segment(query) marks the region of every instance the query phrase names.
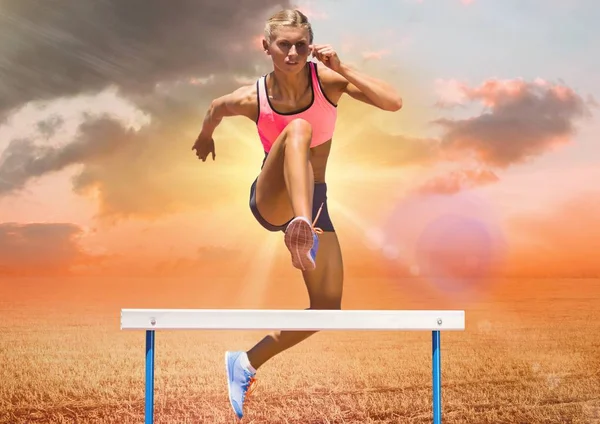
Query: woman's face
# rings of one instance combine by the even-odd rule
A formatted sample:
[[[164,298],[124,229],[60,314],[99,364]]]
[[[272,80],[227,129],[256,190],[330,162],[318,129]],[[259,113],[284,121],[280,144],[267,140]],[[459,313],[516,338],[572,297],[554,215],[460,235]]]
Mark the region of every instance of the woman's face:
[[[262,42],[267,54],[271,56],[274,66],[284,72],[289,73],[296,73],[303,69],[311,52],[310,49],[309,31],[305,28],[286,26],[276,27],[272,34],[272,40],[270,44],[265,41]]]

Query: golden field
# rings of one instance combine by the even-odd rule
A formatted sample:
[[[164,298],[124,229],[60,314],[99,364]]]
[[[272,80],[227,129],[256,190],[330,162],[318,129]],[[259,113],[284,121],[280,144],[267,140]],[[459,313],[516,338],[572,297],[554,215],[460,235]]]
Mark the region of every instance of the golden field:
[[[504,280],[495,286],[493,295],[463,303],[459,300],[440,302],[398,301],[397,309],[430,309],[442,306],[466,309],[467,331],[442,334],[443,423],[600,423],[600,280]],[[119,329],[119,307],[156,307],[163,298],[165,307],[177,307],[175,300],[153,293],[156,298],[141,305],[134,304],[132,296],[119,298],[100,289],[93,291],[76,286],[57,288],[39,281],[22,282],[16,279],[2,282],[0,337],[0,423],[143,423],[144,405],[144,332],[124,332]],[[426,332],[322,332],[271,360],[260,369],[257,387],[246,407],[245,423],[431,423],[432,412],[431,335]],[[259,332],[158,332],[156,338],[155,423],[235,423],[228,401],[223,358],[226,349],[247,349],[264,334]],[[363,304],[358,293],[359,282],[349,283],[347,308],[358,309],[365,303],[370,309],[378,305],[372,292]],[[394,307],[390,302],[381,302],[381,308]]]

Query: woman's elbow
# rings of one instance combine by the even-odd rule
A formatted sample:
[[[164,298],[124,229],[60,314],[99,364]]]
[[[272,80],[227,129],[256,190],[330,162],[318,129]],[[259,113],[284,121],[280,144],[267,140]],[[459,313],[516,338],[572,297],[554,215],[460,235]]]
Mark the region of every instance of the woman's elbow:
[[[390,100],[387,104],[385,110],[387,111],[394,112],[398,111],[402,108],[403,104],[402,98],[398,96],[391,99]]]

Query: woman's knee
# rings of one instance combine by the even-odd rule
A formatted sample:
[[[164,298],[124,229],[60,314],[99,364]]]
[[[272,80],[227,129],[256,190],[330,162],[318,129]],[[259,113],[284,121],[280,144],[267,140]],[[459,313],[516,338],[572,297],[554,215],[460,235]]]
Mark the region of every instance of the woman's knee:
[[[301,118],[298,118],[293,120],[286,126],[285,130],[288,136],[292,136],[292,139],[300,141],[310,141],[312,138],[312,128],[311,124],[307,121]]]

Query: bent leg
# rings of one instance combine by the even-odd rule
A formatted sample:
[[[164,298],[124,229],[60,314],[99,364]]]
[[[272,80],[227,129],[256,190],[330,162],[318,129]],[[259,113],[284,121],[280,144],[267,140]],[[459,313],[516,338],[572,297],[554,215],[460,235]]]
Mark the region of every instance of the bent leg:
[[[343,264],[341,251],[336,232],[326,232],[321,235],[321,245],[318,254],[317,268],[313,271],[302,273],[308,291],[310,302],[310,309],[341,309],[341,303],[343,287]],[[246,353],[252,366],[257,369],[274,356],[292,347],[316,333],[316,331],[279,331],[265,337]]]
[[[310,158],[310,147],[312,136],[312,128],[306,120],[296,119],[289,123],[274,143],[265,161],[256,183],[256,204],[259,212],[270,224],[281,225],[295,217],[300,216],[310,219],[312,207],[314,176]]]

